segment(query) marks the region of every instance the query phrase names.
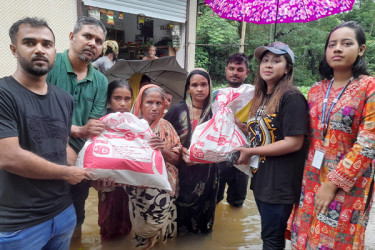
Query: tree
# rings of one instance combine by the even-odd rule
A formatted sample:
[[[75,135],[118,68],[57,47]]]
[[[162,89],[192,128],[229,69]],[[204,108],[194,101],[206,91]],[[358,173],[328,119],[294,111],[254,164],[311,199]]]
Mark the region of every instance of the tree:
[[[283,42],[289,45],[295,54],[294,75],[294,84],[298,86],[310,86],[320,79],[318,70],[320,62],[324,53],[325,42],[330,31],[341,22],[353,20],[359,22],[363,27],[365,31],[367,39],[367,45],[366,58],[368,65],[369,72],[374,75],[375,69],[375,0],[357,0],[355,5],[351,11],[317,20],[309,23],[300,23],[278,24],[275,40]],[[224,75],[225,60],[229,53],[238,51],[239,46],[240,23],[238,22],[219,18],[208,6],[202,5],[201,10],[203,14],[198,18],[197,43],[208,44],[211,46],[197,46],[197,65],[201,66],[208,69],[215,83],[221,83],[225,80]],[[253,58],[253,52],[258,46],[267,45],[271,39],[273,42],[273,34],[274,25],[258,25],[249,23],[246,30],[245,53],[249,56],[250,62],[250,76],[247,82],[252,82],[258,65]],[[228,46],[228,44],[237,44],[238,46]]]
[[[225,76],[224,69],[226,65],[226,59],[229,54],[238,51],[239,41],[239,22],[235,21],[232,21],[220,18],[216,14],[212,17],[212,10],[206,6],[201,6],[202,15],[198,17],[197,33],[196,42],[197,40],[196,53],[196,66],[204,68],[208,70],[214,83],[225,83]]]

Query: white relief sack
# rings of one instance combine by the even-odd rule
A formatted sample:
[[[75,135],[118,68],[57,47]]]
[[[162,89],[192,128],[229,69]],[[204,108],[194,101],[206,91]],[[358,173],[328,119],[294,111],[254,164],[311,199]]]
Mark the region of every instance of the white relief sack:
[[[76,166],[87,169],[94,176],[94,180],[110,177],[119,183],[137,186],[144,186],[157,188],[172,191],[168,178],[163,157],[159,150],[153,150],[148,143],[149,139],[154,135],[146,120],[138,118],[132,114],[127,112],[123,113],[110,113],[100,119],[105,123],[106,128],[100,135],[88,140],[78,155]]]
[[[191,143],[189,150],[190,154],[189,156],[191,161],[202,163],[209,163],[222,162],[227,160],[228,155],[234,151],[239,147],[244,146],[248,143],[246,137],[243,133],[237,126],[234,121],[234,114],[248,104],[252,99],[254,95],[254,87],[248,84],[244,84],[237,88],[224,88],[219,90],[212,105],[213,115],[212,119],[204,123],[197,126],[192,136]]]

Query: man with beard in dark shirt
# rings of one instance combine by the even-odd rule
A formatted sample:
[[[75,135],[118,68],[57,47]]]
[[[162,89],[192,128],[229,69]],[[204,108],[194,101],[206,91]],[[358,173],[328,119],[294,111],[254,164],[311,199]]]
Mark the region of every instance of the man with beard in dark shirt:
[[[17,60],[17,69],[13,75],[0,79],[0,218],[0,249],[69,249],[70,241],[76,221],[75,212],[69,192],[69,184],[76,184],[85,179],[90,179],[91,175],[83,169],[73,166],[67,166],[67,145],[71,127],[73,107],[73,99],[68,93],[53,85],[47,84],[46,78],[54,63],[56,54],[54,34],[45,21],[35,18],[24,18],[13,24],[9,31],[11,42],[10,48],[12,53]]]

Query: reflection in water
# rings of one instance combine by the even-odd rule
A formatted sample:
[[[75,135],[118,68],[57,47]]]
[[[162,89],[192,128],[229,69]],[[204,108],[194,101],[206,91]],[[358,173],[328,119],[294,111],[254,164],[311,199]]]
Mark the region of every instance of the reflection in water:
[[[202,236],[192,235],[180,237],[174,240],[170,240],[165,247],[159,246],[153,249],[163,249],[170,250],[174,249],[185,250],[197,250],[202,249],[207,250],[226,249],[230,250],[235,249],[261,249],[262,242],[260,238],[260,219],[252,193],[249,189],[246,202],[242,208],[237,208],[231,207],[227,202],[221,202],[217,207],[213,232],[211,236]],[[91,187],[89,197],[86,202],[86,217],[85,222],[82,227],[82,239],[73,239],[70,248],[72,250],[82,249],[97,250],[106,250],[129,249],[131,236],[122,237],[118,239],[105,242],[101,242],[100,238],[99,229],[97,222],[98,217],[97,212],[97,192]]]

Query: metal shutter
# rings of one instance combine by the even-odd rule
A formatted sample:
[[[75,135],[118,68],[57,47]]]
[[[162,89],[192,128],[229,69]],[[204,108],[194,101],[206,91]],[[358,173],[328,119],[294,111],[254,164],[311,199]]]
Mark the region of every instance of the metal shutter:
[[[139,14],[146,15],[144,16],[155,18],[184,23],[186,22],[187,4],[187,0],[83,0],[84,4],[88,6],[96,7],[106,9],[114,10],[138,15]]]

